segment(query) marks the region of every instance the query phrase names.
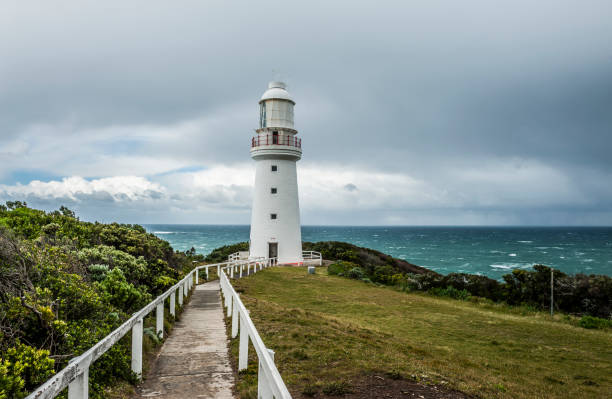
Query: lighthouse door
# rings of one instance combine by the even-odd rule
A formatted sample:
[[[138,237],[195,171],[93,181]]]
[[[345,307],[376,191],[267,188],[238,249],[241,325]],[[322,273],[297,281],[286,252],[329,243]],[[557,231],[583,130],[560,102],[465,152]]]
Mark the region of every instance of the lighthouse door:
[[[269,258],[276,258],[278,255],[278,243],[269,243]]]

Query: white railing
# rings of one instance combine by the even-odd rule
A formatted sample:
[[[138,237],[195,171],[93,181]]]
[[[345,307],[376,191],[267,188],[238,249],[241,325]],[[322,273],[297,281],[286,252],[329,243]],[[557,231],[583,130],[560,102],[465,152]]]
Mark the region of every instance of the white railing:
[[[249,252],[247,251],[241,251],[233,253],[229,255],[228,256],[228,261],[232,261],[245,260],[249,259]]]
[[[237,262],[221,269],[219,277],[221,289],[224,299],[224,304],[227,309],[227,317],[231,316],[231,337],[236,338],[240,332],[238,371],[248,368],[248,356],[249,340],[251,341],[258,358],[258,399],[290,399],[291,396],[274,363],[274,352],[265,346],[250,317],[249,313],[231,284],[229,279],[235,276],[243,276],[246,267],[247,276],[252,268],[253,273],[276,264],[276,258],[262,259]]]
[[[253,273],[276,264],[276,258],[268,259],[261,258],[252,260],[228,262],[199,266],[195,268],[176,284],[136,313],[115,330],[82,354],[70,360],[69,364],[26,397],[26,399],[47,399],[55,397],[68,386],[68,399],[87,399],[89,391],[89,367],[108,350],[131,330],[132,334],[132,351],[131,368],[138,378],[142,377],[143,318],[156,309],[156,334],[163,339],[164,313],[165,300],[169,298],[170,315],[176,316],[176,299],[181,307],[184,299],[199,281],[200,270],[204,271],[207,281],[209,277],[209,268],[216,268],[228,313],[232,318],[232,337],[236,337],[238,330],[238,316],[240,320],[240,342],[239,371],[246,368],[248,357],[248,339],[250,338],[255,348],[259,359],[258,398],[269,399],[287,399],[291,397],[274,364],[274,352],[266,348],[238,295],[230,284],[226,271],[232,278]]]
[[[318,264],[320,267],[322,264],[322,256],[320,252],[312,251],[303,251],[302,254],[302,258],[303,256],[304,263],[311,264]]]
[[[302,251],[302,260],[298,262],[288,262],[288,264],[299,265],[322,265],[322,256],[320,252],[314,251]],[[248,259],[248,251],[242,252],[236,252],[228,255],[228,262],[232,263]],[[257,258],[260,259],[266,259],[264,258]],[[275,257],[271,259],[276,259]]]
[[[193,269],[185,277],[172,287],[136,313],[115,330],[82,354],[70,360],[69,364],[30,394],[26,399],[42,399],[53,398],[68,386],[68,399],[87,399],[89,391],[88,385],[89,373],[89,367],[100,357],[131,330],[132,334],[132,349],[131,370],[141,379],[142,372],[143,319],[155,309],[156,313],[156,332],[159,337],[163,337],[164,307],[165,300],[170,297],[169,309],[171,315],[176,316],[176,298],[181,307],[184,299],[195,285],[197,278],[198,269]],[[226,266],[227,262],[217,266]]]

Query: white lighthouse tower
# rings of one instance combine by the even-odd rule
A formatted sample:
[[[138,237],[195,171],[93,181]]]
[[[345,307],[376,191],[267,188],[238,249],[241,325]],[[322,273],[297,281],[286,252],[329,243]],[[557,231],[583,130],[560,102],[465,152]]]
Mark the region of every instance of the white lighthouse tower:
[[[256,131],[257,135],[251,139],[251,156],[256,162],[255,186],[251,222],[249,257],[277,257],[278,263],[289,264],[303,264],[296,163],[301,157],[301,139],[296,137],[298,132],[294,128],[294,107],[295,103],[286,90],[286,85],[282,82],[270,82],[267,89],[259,101],[260,107],[259,127]]]

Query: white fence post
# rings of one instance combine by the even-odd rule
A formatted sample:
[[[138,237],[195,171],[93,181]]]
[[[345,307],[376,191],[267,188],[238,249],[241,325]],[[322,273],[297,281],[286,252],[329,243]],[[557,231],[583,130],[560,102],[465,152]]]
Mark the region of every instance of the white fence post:
[[[176,315],[176,303],[175,305],[176,299],[176,292],[172,292],[169,297],[170,297],[170,302],[169,307],[170,313],[174,318]]]
[[[198,285],[199,283],[199,269],[196,268],[195,275],[195,285]]]
[[[270,388],[268,379],[264,370],[260,359],[258,370],[258,399],[273,399],[273,394]],[[274,351],[270,349],[264,349],[268,351],[273,361],[274,361]]]
[[[143,332],[143,319],[139,319],[132,327],[132,353],[131,366],[132,370],[137,376],[140,379],[142,375],[142,354]]]
[[[164,303],[163,301],[157,305],[156,308],[156,334],[157,334],[159,338],[163,338],[164,315]]]
[[[232,296],[230,292],[226,297],[227,299],[227,315],[228,317],[232,315]]]
[[[75,380],[70,383],[68,387],[68,399],[88,399],[88,380],[89,368],[86,368],[83,372],[76,377]]]
[[[231,334],[232,338],[236,338],[238,331],[238,318],[239,314],[237,305],[237,301],[235,299],[231,302],[233,302],[232,321],[232,330]]]
[[[183,295],[184,291],[182,285],[180,285],[177,291],[179,307],[180,305],[182,308],[183,302]]]
[[[206,267],[206,280],[209,280],[209,267]]]
[[[240,330],[239,353],[239,363],[238,367],[239,371],[243,370],[248,368],[248,343],[249,337],[247,328],[246,323],[242,314],[239,320],[240,320]]]
[[[227,288],[225,286],[225,281],[223,280],[219,280],[221,281],[220,283],[222,286],[223,291],[224,304],[225,308],[227,308],[229,304],[229,300],[227,292]]]

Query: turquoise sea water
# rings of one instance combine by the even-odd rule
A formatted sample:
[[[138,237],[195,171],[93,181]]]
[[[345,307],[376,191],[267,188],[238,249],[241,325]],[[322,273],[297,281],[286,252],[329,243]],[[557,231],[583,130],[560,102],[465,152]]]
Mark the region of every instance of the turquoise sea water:
[[[302,226],[302,238],[306,241],[343,241],[374,249],[442,273],[460,272],[485,275],[496,279],[516,268],[527,269],[538,263],[552,266],[567,273],[603,274],[612,275],[612,227],[399,227],[314,226]],[[249,226],[207,225],[143,225],[147,230],[168,241],[176,249],[183,251],[194,247],[198,253],[207,254],[218,246],[249,240]]]

